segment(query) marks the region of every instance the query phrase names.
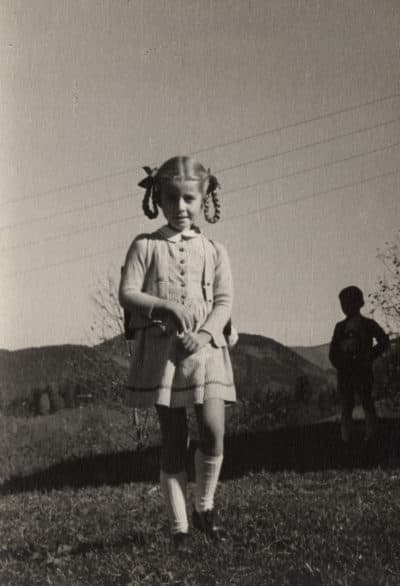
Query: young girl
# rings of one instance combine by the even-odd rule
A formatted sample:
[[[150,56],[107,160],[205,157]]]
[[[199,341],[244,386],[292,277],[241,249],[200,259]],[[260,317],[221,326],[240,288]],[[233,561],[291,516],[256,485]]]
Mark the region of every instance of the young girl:
[[[232,307],[232,279],[228,255],[221,244],[207,239],[196,225],[203,211],[207,221],[213,223],[220,219],[219,185],[217,179],[198,162],[191,157],[173,157],[157,169],[144,168],[148,175],[139,185],[145,188],[143,211],[151,219],[156,218],[160,208],[168,223],[155,232],[138,236],[133,242],[127,254],[120,285],[120,303],[130,314],[136,342],[128,377],[127,402],[130,406],[148,408],[155,404],[161,429],[162,443],[160,480],[175,545],[179,547],[186,542],[189,530],[186,502],[186,461],[188,442],[186,408],[194,405],[198,423],[200,443],[195,455],[195,504],[192,516],[193,525],[209,537],[220,538],[223,534],[214,516],[214,496],[223,460],[224,416],[225,404],[236,400],[232,369],[224,329],[229,324]]]

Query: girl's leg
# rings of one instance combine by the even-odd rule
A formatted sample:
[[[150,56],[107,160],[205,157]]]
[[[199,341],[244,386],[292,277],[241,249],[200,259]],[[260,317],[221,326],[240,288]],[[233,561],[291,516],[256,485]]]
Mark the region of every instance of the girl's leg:
[[[209,399],[202,405],[196,405],[196,413],[199,429],[200,445],[195,454],[195,473],[196,477],[195,498],[195,508],[198,513],[202,513],[213,510],[214,504],[214,497],[219,477],[223,459],[223,447],[225,420],[225,407],[223,399]]]
[[[188,521],[186,507],[186,487],[187,483],[186,464],[188,440],[188,435],[186,411],[184,408],[171,408],[163,406],[156,406],[161,430],[162,442],[160,479],[161,489],[166,503],[172,534],[188,533]]]

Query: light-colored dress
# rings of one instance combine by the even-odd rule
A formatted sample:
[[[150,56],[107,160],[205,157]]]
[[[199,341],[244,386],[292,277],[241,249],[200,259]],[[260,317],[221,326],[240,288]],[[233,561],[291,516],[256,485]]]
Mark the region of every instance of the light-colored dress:
[[[135,407],[150,407],[156,404],[174,407],[183,407],[202,403],[210,398],[219,398],[233,403],[236,399],[232,368],[228,348],[219,342],[222,336],[213,336],[215,327],[210,320],[212,341],[195,353],[189,354],[185,351],[177,334],[171,323],[156,323],[152,321],[136,329],[135,342],[128,377],[126,393],[126,404]],[[135,242],[128,255],[120,287],[133,291],[146,291],[146,278],[149,268],[158,258],[168,265],[162,267],[163,276],[159,282],[158,296],[183,304],[193,315],[196,331],[203,329],[208,332],[207,321],[216,301],[210,304],[210,299],[205,298],[204,280],[205,258],[204,236],[193,230],[178,235],[166,225],[158,231],[155,243],[157,254],[153,253],[146,257],[140,255],[140,250],[135,251]],[[154,292],[154,286],[147,285],[147,289]],[[167,281],[163,287],[163,278]],[[219,299],[216,291],[215,300]],[[151,237],[154,242],[154,233]]]

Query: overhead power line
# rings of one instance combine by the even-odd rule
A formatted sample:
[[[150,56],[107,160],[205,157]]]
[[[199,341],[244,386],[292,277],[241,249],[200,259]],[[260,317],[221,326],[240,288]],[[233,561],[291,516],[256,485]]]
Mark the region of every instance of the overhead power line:
[[[399,117],[393,119],[330,137],[281,151],[257,158],[248,160],[235,165],[218,169],[215,172],[216,174],[234,170],[249,165],[258,163],[276,158],[306,149],[325,144],[331,143],[337,140],[362,133],[389,125],[400,121]],[[143,194],[143,191],[127,193],[112,199],[108,198],[93,203],[76,206],[62,211],[43,216],[6,225],[0,226],[0,231],[7,230],[24,226],[43,221],[47,221],[57,217],[60,217],[74,213],[108,205],[138,196]]]
[[[29,269],[10,273],[4,276],[9,277],[18,275],[22,275],[30,273],[49,269],[53,268],[67,264],[71,264],[83,260],[96,257],[101,255],[120,250],[124,248],[124,246],[118,246],[109,248],[89,254],[64,260],[62,261],[36,267]]]
[[[362,184],[366,184],[375,180],[395,175],[400,173],[400,168],[388,172],[379,174],[355,181],[351,182],[326,190],[317,192],[296,198],[273,204],[228,217],[221,222],[231,221],[240,218],[261,213],[271,209],[297,204],[303,201],[314,199],[332,193]],[[82,261],[86,259],[95,257],[119,250],[126,250],[127,246],[125,244],[114,247],[105,249],[89,254],[71,258],[65,260],[20,271],[13,272],[5,275],[5,277],[9,277],[17,276],[49,269],[64,265]]]
[[[322,191],[318,191],[314,193],[284,201],[257,208],[257,209],[231,216],[221,220],[221,222],[224,222],[240,218],[265,212],[265,211],[298,203],[308,200],[316,199],[316,198],[352,187],[359,185],[365,184],[376,179],[378,179],[396,175],[400,173],[400,168],[386,173],[379,174],[365,178],[365,179],[347,183],[339,186]]]
[[[385,146],[366,151],[362,153],[351,155],[341,159],[338,159],[334,161],[310,167],[280,176],[259,181],[242,186],[238,189],[226,191],[224,195],[228,195],[250,189],[257,186],[272,183],[276,181],[294,177],[305,173],[329,167],[338,164],[359,158],[379,152],[382,152],[394,147],[400,146],[400,141]]]
[[[216,172],[226,172],[249,165],[267,161],[282,156],[313,147],[331,143],[342,138],[352,136],[389,125],[400,121],[399,117],[383,122],[341,134],[326,139],[322,139],[317,141],[275,153],[240,163],[229,167],[224,167]]]
[[[400,97],[400,93],[396,93],[385,97],[379,98],[352,106],[333,111],[327,114],[322,114],[311,118],[296,122],[283,126],[267,130],[234,140],[221,143],[210,147],[195,151],[195,152],[190,155],[195,155],[212,150],[234,145],[235,144],[239,144],[248,140],[294,128],[307,123],[317,122],[325,118],[332,117],[377,103]]]
[[[84,211],[98,207],[100,207],[127,199],[139,194],[139,192],[130,192],[123,195],[113,199],[108,198],[104,200],[98,202],[94,202],[90,204],[86,204],[82,206],[79,206],[58,212],[53,213],[48,215],[30,219],[8,225],[0,226],[0,231],[8,229],[18,228],[27,225],[31,225],[35,223],[43,221],[47,221],[57,217],[60,217],[81,211]]]
[[[305,173],[326,168],[345,162],[387,150],[400,145],[400,141],[385,146],[366,151],[329,162],[316,165],[272,178],[266,179],[224,192],[225,196],[247,190],[257,186],[272,183],[297,176]],[[113,220],[106,221],[100,224],[93,224],[89,226],[77,228],[66,232],[8,247],[1,248],[0,251],[5,252],[11,250],[20,249],[52,241],[63,239],[74,235],[102,229],[113,225],[117,225],[138,218],[143,218],[143,214],[140,213]]]
[[[400,93],[394,93],[389,95],[380,97],[364,102],[319,115],[310,118],[258,132],[253,134],[208,146],[189,153],[192,156],[238,144],[257,138],[297,127],[304,124],[320,121],[320,120],[349,112],[358,109],[400,97]],[[17,202],[40,198],[72,189],[111,178],[128,174],[137,170],[141,165],[137,165],[118,171],[104,175],[93,177],[82,181],[67,184],[48,190],[26,195],[0,202],[0,206],[11,205]]]

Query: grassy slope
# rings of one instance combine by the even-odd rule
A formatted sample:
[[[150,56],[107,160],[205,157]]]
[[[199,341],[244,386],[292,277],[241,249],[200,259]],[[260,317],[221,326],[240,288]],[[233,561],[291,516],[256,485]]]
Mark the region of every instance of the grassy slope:
[[[6,406],[12,400],[29,397],[32,387],[43,387],[56,381],[60,381],[66,376],[74,372],[69,363],[80,363],[87,369],[87,362],[90,357],[90,349],[84,346],[72,345],[61,345],[59,346],[47,346],[35,348],[28,348],[14,351],[0,350],[0,363],[1,381],[0,385],[2,401]]]
[[[128,449],[99,454],[97,449],[91,449],[89,457],[74,458],[8,486],[0,504],[0,583],[6,585],[87,585],[198,584],[233,585],[290,584],[397,585],[400,581],[400,445],[398,423],[386,421],[382,425],[376,451],[366,450],[362,439],[363,424],[357,424],[354,451],[345,453],[339,443],[337,425],[329,423],[299,428],[275,430],[226,438],[223,478],[218,491],[217,504],[230,535],[226,542],[215,546],[206,543],[201,536],[193,534],[193,556],[178,556],[170,550],[165,511],[158,486],[158,454],[155,448],[134,452]],[[104,435],[116,440],[103,413]],[[83,416],[71,436],[87,421]],[[35,486],[44,491],[31,490]]]
[[[131,449],[135,447],[134,431],[132,427],[130,410],[120,407],[103,404],[62,411],[50,415],[26,418],[6,416],[0,417],[0,485],[11,476],[19,476],[29,474],[39,470],[48,468],[60,462],[72,460],[80,457]]]
[[[395,425],[388,427],[382,452],[387,470],[338,469],[347,464],[337,456],[337,426],[330,424],[289,431],[279,430],[257,434],[244,434],[227,439],[224,479],[217,494],[223,520],[231,532],[231,539],[215,548],[198,536],[193,539],[194,556],[177,558],[170,550],[164,510],[157,483],[158,454],[154,449],[133,454],[134,440],[127,410],[98,405],[37,418],[0,417],[0,480],[28,474],[28,480],[13,485],[16,490],[38,486],[44,489],[59,486],[59,491],[4,494],[0,506],[0,584],[100,585],[105,584],[280,584],[400,584],[400,453],[397,447],[388,451],[386,446],[400,446],[398,430]],[[267,355],[281,367],[281,351]],[[355,460],[351,468],[367,463]],[[76,490],[67,487],[75,479]],[[270,472],[248,473],[264,468]]]
[[[207,543],[201,536],[194,534],[192,542],[193,556],[175,554],[170,549],[162,499],[157,485],[142,483],[114,487],[88,488],[76,491],[68,489],[46,493],[25,493],[4,497],[0,505],[0,583],[5,586],[19,584],[33,585],[52,584],[59,586],[171,584],[255,585],[276,584],[310,585],[325,584],[361,585],[398,584],[400,580],[400,476],[397,471],[367,470],[313,472],[301,475],[294,472],[260,473],[221,483],[217,499],[222,517],[230,535],[227,541],[216,546]]]

